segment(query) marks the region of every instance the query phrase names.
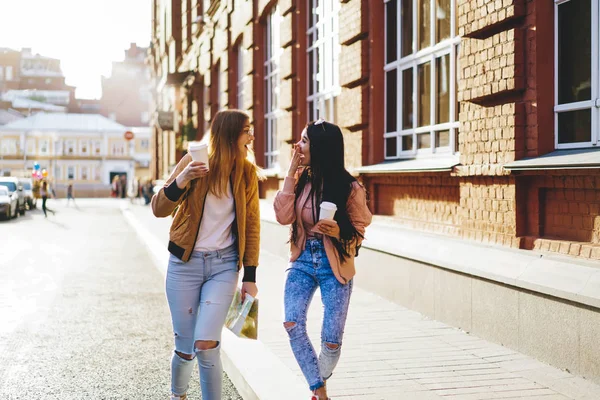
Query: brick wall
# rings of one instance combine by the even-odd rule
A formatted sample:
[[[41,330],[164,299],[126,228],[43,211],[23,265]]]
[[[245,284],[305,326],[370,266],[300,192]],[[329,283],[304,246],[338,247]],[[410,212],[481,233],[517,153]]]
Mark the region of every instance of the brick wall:
[[[461,179],[460,188],[461,234],[464,238],[486,243],[494,243],[516,248],[520,247],[520,241],[516,236],[516,197],[514,177],[476,177]]]
[[[450,177],[421,174],[406,175],[364,177],[364,181],[368,190],[369,204],[372,211],[380,215],[393,216],[395,221],[406,227],[446,234],[456,235],[460,234],[461,219],[460,194],[459,179]]]
[[[525,237],[524,248],[561,253],[584,258],[600,259],[600,173],[594,172],[588,175],[576,171],[568,172],[564,171],[530,176],[520,178],[516,185],[521,193],[520,198],[523,210],[521,218],[523,227],[522,233]]]

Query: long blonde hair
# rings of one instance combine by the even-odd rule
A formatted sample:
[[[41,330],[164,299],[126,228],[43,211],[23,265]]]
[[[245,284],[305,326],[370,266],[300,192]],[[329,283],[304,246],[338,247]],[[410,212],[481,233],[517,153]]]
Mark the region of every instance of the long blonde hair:
[[[216,113],[211,125],[208,147],[209,153],[209,162],[210,172],[208,175],[208,181],[209,189],[214,196],[221,197],[226,195],[230,177],[234,165],[238,168],[243,168],[245,156],[238,147],[238,142],[239,138],[242,134],[245,124],[250,118],[246,113],[240,110],[223,110]]]

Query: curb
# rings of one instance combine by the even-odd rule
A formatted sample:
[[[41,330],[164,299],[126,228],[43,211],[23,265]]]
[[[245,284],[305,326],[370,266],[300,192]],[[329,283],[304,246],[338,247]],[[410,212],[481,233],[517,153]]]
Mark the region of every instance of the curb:
[[[251,340],[239,338],[224,327],[221,342],[223,368],[244,400],[305,400],[311,395],[306,384],[297,376],[273,353],[259,340]],[[143,226],[131,211],[127,203],[121,203],[120,209],[125,218],[147,248],[155,266],[165,278],[169,256],[166,246]]]

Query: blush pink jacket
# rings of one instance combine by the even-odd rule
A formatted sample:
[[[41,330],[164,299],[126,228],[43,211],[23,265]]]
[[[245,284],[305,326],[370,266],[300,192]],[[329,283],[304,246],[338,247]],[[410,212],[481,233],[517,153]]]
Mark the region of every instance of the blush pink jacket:
[[[297,221],[297,239],[295,243],[291,243],[290,256],[290,262],[296,261],[305,248],[306,234],[301,218],[302,206],[307,199],[310,189],[310,185],[306,185],[296,204],[294,191],[296,182],[294,178],[286,177],[283,189],[277,192],[274,202],[274,207],[277,221],[283,225],[289,225]],[[347,202],[347,211],[351,222],[360,234],[364,236],[366,227],[371,223],[372,215],[366,203],[366,190],[357,182],[353,182],[353,188]],[[323,234],[324,247],[333,272],[339,282],[346,285],[355,274],[354,252],[350,250],[350,256],[341,264],[338,253],[329,236]],[[358,238],[356,246],[361,245],[362,239]]]

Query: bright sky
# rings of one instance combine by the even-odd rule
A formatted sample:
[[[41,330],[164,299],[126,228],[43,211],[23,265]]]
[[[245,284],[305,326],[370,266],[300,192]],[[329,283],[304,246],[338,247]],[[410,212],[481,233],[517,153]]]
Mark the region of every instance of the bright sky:
[[[0,0],[0,46],[19,50],[24,47],[31,47],[33,53],[59,59],[67,84],[77,86],[76,97],[81,98],[101,98],[101,75],[110,76],[112,61],[123,61],[125,51],[132,42],[142,47],[148,47],[151,37],[151,0]]]

